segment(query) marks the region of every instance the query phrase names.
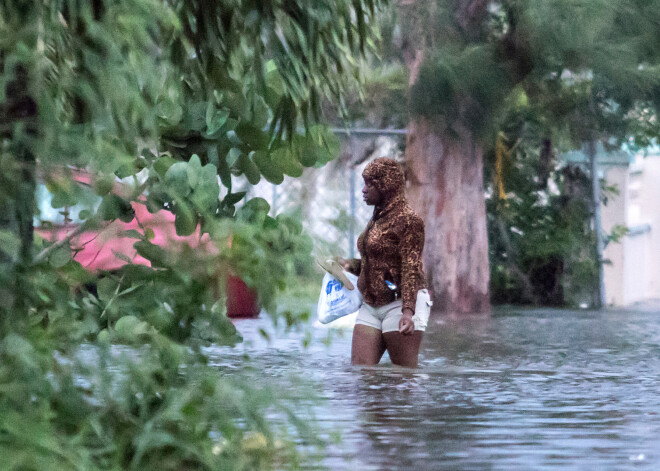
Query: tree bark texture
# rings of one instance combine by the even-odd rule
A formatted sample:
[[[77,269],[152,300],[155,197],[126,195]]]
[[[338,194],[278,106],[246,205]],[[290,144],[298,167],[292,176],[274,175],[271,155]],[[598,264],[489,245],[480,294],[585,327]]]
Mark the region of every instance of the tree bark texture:
[[[32,253],[34,238],[34,232],[33,221],[35,204],[36,180],[36,159],[27,145],[23,140],[36,136],[36,129],[37,105],[30,95],[28,90],[29,76],[23,65],[18,65],[15,69],[16,78],[8,83],[6,87],[7,104],[0,112],[0,123],[9,124],[21,122],[25,123],[25,136],[18,136],[18,142],[13,143],[13,149],[17,162],[20,167],[20,181],[16,198],[14,219],[17,223],[19,237],[21,242],[20,257],[22,263],[27,264],[32,263]],[[17,138],[11,131],[7,137],[13,139]]]
[[[409,200],[413,207],[424,220],[426,225],[426,241],[424,251],[424,264],[434,301],[434,311],[453,314],[490,312],[488,244],[486,226],[486,215],[483,179],[483,151],[468,130],[443,129],[420,118],[410,122],[408,130],[406,149],[407,175],[407,192]]]
[[[481,313],[490,312],[490,281],[483,172],[483,150],[476,138],[461,122],[463,114],[470,115],[470,103],[459,106],[460,115],[431,118],[413,117],[409,123],[406,147],[407,181],[407,193],[412,206],[426,222],[426,240],[424,252],[424,264],[434,301],[434,311],[452,314]],[[399,4],[404,24],[403,55],[409,71],[409,86],[413,86],[417,80],[420,68],[427,56],[427,51],[450,38],[468,40],[479,35],[480,25],[487,12],[489,2],[485,0],[450,0],[446,3],[453,15],[454,28],[433,32],[430,17],[435,16],[436,4],[432,0],[408,0]]]

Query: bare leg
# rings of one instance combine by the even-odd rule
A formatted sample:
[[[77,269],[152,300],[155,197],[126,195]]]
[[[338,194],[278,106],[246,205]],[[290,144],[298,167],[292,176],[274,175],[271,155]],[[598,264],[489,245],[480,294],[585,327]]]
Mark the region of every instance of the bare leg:
[[[418,354],[423,334],[423,331],[414,331],[412,334],[404,335],[398,332],[388,332],[383,334],[387,350],[391,360],[394,364],[405,367],[416,368],[418,364]]]
[[[352,342],[351,362],[355,365],[374,365],[378,364],[385,350],[385,343],[382,332],[375,328],[364,325],[358,324],[354,327]]]

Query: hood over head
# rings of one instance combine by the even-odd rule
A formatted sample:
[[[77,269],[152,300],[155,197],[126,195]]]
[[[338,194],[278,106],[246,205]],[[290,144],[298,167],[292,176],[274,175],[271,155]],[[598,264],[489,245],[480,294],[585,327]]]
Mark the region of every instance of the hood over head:
[[[371,182],[377,189],[380,193],[383,199],[383,203],[386,204],[397,197],[402,197],[404,193],[405,178],[402,166],[396,161],[390,158],[376,158],[366,166],[362,174],[363,178]]]

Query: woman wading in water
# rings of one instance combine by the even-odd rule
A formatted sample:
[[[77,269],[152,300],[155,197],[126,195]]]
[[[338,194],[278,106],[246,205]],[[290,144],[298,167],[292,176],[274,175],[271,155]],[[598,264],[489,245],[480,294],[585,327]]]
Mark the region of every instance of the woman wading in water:
[[[358,249],[362,259],[338,260],[346,270],[358,276],[358,287],[364,299],[357,317],[353,335],[351,360],[353,364],[366,365],[377,365],[386,349],[393,364],[409,367],[417,367],[419,348],[428,318],[431,303],[426,289],[422,263],[422,252],[424,244],[424,224],[407,203],[404,192],[404,175],[402,167],[395,160],[381,157],[371,162],[363,172],[364,184],[363,197],[366,204],[374,206],[373,216],[358,240]]]

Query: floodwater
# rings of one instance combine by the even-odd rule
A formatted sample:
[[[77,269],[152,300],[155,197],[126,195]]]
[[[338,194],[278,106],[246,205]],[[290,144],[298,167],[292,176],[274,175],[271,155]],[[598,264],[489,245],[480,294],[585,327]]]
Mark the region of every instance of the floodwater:
[[[660,304],[631,310],[593,311],[497,309],[491,317],[442,318],[429,327],[423,342],[418,370],[394,367],[386,356],[378,367],[354,367],[349,364],[351,331],[340,332],[317,327],[292,331],[273,328],[269,318],[239,321],[235,324],[246,340],[238,348],[211,348],[208,352],[214,364],[225,373],[249,363],[256,385],[272,385],[295,404],[313,411],[318,434],[330,441],[310,467],[358,470],[613,470],[660,469]],[[305,338],[311,339],[309,348],[302,345]],[[337,434],[341,441],[331,440]]]

